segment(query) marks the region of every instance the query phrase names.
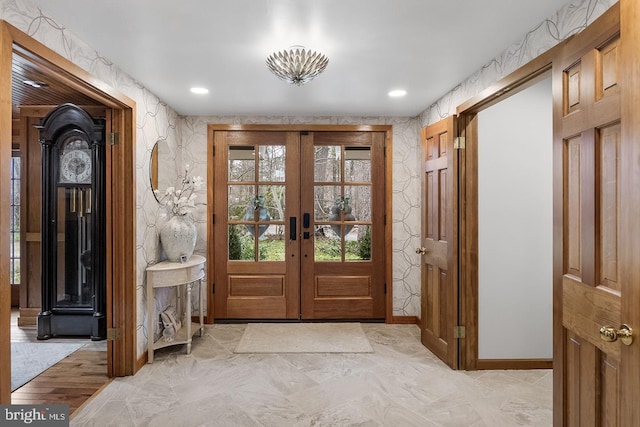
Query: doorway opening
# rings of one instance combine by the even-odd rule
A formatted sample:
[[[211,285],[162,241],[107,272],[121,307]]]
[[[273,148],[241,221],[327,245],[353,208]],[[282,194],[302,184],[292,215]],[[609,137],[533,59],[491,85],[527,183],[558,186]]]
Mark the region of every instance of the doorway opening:
[[[135,123],[133,119],[135,102],[121,93],[109,88],[88,73],[2,20],[0,24],[6,37],[2,39],[2,65],[0,75],[3,99],[9,100],[27,90],[26,85],[13,74],[23,72],[15,69],[15,63],[19,62],[38,76],[38,80],[46,79],[50,84],[49,93],[56,91],[56,96],[70,95],[60,102],[74,101],[89,108],[100,108],[109,120],[110,126],[107,132],[119,135],[120,146],[108,146],[106,155],[107,205],[106,226],[109,231],[106,242],[107,252],[106,257],[107,295],[106,322],[108,330],[119,330],[120,339],[107,342],[107,375],[112,376],[133,375],[135,368],[135,288],[126,284],[135,283],[135,233],[131,232],[134,228],[135,216],[134,177],[134,141]],[[11,179],[9,164],[12,157],[12,128],[23,130],[23,136],[32,129],[29,120],[37,120],[58,104],[58,100],[50,100],[31,104],[27,101],[20,110],[30,110],[25,121],[12,122],[13,109],[10,103],[0,105],[0,119],[4,123],[0,137],[4,142],[0,155],[3,166],[0,178],[5,184],[0,187],[8,199]],[[0,356],[0,403],[11,403],[11,366],[10,362],[11,330],[11,308],[9,268],[0,269],[6,276],[2,282],[2,294],[7,296],[0,306],[0,353],[8,356]],[[10,254],[9,233],[5,233],[4,243],[0,249],[0,257],[9,264]],[[11,220],[10,206],[6,205],[0,219],[0,226],[9,231]],[[28,323],[28,318],[35,319],[40,309],[35,304],[30,312],[21,312],[20,316]],[[21,281],[32,272],[21,268]],[[30,235],[23,233],[25,242],[30,238],[37,239],[37,233]],[[115,212],[130,212],[132,215],[114,215]],[[22,172],[26,171],[25,161],[21,160]],[[21,220],[30,214],[23,209]],[[21,250],[25,247],[21,236]],[[20,306],[23,298],[29,297],[20,295]],[[33,301],[40,304],[36,296]]]
[[[553,261],[552,257],[553,217],[553,126],[551,73],[547,72],[534,84],[483,110],[478,112],[478,368],[498,368],[515,359],[524,367],[526,359],[534,367],[551,367],[553,352],[553,312]],[[510,336],[509,340],[503,340],[503,334]]]

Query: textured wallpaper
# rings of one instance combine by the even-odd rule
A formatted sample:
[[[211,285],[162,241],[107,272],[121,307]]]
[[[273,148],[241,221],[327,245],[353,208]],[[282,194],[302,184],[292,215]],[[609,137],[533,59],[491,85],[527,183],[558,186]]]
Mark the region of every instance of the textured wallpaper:
[[[426,126],[455,113],[457,106],[461,104],[479,93],[501,78],[505,77],[570,36],[582,30],[618,1],[611,0],[575,0],[566,4],[553,15],[528,32],[519,40],[508,47],[498,56],[490,61],[462,82],[457,85],[426,109],[420,116],[421,126]]]
[[[178,116],[173,110],[94,49],[83,42],[68,29],[59,25],[44,12],[27,0],[0,0],[0,17],[48,47],[134,100],[137,104],[136,131],[136,214],[137,220],[136,253],[137,279],[135,284],[137,299],[137,352],[138,356],[146,352],[146,299],[144,274],[147,264],[158,261],[160,254],[156,225],[164,210],[160,208],[150,190],[149,163],[151,150],[158,139],[165,139],[175,151],[177,165],[181,162],[177,129]]]
[[[176,177],[186,163],[192,165],[196,174],[206,176],[206,124],[211,123],[253,123],[376,124],[393,124],[393,298],[393,315],[420,315],[420,281],[419,260],[414,251],[419,244],[420,228],[419,190],[419,127],[436,121],[453,113],[458,105],[567,37],[585,27],[613,4],[614,0],[592,0],[572,1],[475,73],[448,92],[425,110],[419,118],[321,117],[193,117],[179,118],[173,110],[103,56],[78,38],[70,30],[59,25],[28,0],[0,0],[0,17],[136,101],[137,105],[136,186],[136,253],[137,279],[135,284],[137,297],[137,355],[144,354],[147,342],[145,284],[144,273],[146,266],[161,258],[157,227],[163,220],[164,211],[157,203],[150,189],[149,164],[151,150],[158,139],[164,139],[175,152]],[[199,230],[196,252],[206,254],[206,192],[200,191],[200,204],[194,214]]]

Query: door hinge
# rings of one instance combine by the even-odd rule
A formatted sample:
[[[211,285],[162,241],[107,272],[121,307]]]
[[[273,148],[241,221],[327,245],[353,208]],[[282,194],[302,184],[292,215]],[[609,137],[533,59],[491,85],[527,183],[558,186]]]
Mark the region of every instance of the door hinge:
[[[212,283],[211,287],[212,289],[212,294],[215,294],[215,283]]]
[[[212,214],[212,224],[215,224],[215,214]]]
[[[387,283],[385,283],[384,286],[384,294],[387,294]]]
[[[458,339],[465,338],[466,336],[466,330],[465,326],[454,326],[453,335],[454,333],[454,338]]]
[[[107,340],[110,341],[120,340],[120,329],[118,328],[107,328]]]
[[[466,141],[465,137],[455,137],[454,140],[454,149],[465,149],[466,147]]]
[[[214,145],[213,144],[213,149],[212,156],[215,157],[216,150],[216,146]]]
[[[109,145],[118,145],[119,143],[119,135],[118,133],[110,132],[106,134],[107,138],[107,141]]]
[[[387,216],[385,213],[384,218],[384,224],[386,227],[387,221]]]

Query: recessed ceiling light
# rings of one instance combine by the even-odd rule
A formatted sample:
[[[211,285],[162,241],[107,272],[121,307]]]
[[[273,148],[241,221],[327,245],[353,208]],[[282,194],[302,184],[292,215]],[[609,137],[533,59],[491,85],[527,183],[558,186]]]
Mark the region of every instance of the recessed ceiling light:
[[[200,87],[193,87],[189,90],[193,93],[196,94],[206,94],[210,91],[208,89]]]
[[[401,97],[406,95],[408,91],[404,90],[393,90],[388,93],[388,95],[391,97]]]
[[[35,88],[47,87],[48,85],[47,83],[40,81],[30,80],[26,80],[22,82],[25,84],[31,86]]]

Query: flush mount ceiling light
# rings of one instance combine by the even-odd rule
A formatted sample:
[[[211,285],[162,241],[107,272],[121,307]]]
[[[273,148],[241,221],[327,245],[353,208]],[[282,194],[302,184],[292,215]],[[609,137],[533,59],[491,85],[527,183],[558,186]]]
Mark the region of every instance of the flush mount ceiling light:
[[[41,81],[31,80],[24,80],[23,83],[32,87],[37,88],[47,87],[49,85],[46,83]]]
[[[319,52],[312,52],[301,46],[293,46],[286,50],[272,53],[266,60],[266,67],[279,78],[291,84],[300,86],[312,80],[318,75],[324,71],[328,63],[328,58]]]

